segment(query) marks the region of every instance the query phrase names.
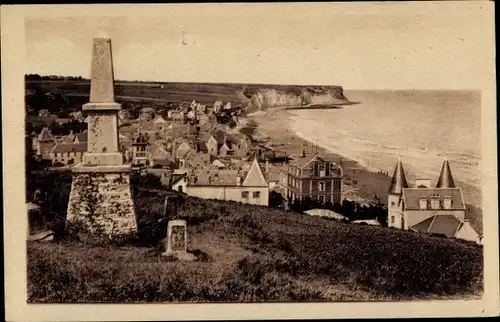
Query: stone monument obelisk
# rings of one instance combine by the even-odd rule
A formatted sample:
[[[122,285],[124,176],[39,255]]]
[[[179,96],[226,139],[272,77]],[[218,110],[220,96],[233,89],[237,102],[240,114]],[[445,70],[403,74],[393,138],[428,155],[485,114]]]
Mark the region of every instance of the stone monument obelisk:
[[[124,156],[119,148],[118,113],[122,106],[115,102],[114,91],[114,78],[111,45],[111,38],[94,38],[92,55],[90,100],[82,109],[88,125],[88,135],[87,152],[83,154],[82,163],[76,165],[72,168],[73,176],[67,216],[69,226],[77,227],[98,236],[111,238],[136,231],[137,225],[130,184],[131,164],[124,164]]]

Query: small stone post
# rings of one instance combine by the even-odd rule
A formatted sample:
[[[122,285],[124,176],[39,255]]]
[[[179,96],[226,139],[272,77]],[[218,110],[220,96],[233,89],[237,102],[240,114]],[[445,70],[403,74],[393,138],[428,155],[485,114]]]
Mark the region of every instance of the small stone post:
[[[172,220],[168,222],[167,234],[166,247],[166,252],[162,255],[172,256],[181,261],[193,261],[197,259],[193,254],[187,252],[187,226],[185,220]]]

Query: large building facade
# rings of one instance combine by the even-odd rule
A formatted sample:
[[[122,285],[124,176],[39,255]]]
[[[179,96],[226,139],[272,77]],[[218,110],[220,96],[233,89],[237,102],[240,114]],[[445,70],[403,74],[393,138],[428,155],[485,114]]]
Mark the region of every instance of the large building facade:
[[[304,156],[295,160],[289,164],[286,173],[286,179],[284,183],[288,201],[311,199],[316,200],[322,203],[340,203],[342,199],[343,171],[341,166],[334,162],[326,160],[317,153],[312,156]]]
[[[416,179],[414,187],[410,187],[406,179],[402,162],[398,160],[389,189],[388,200],[388,226],[400,229],[420,232],[431,233],[468,240],[476,241],[479,236],[471,227],[469,222],[465,219],[466,207],[461,188],[455,186],[448,161],[444,161],[439,178],[434,188],[429,179]]]

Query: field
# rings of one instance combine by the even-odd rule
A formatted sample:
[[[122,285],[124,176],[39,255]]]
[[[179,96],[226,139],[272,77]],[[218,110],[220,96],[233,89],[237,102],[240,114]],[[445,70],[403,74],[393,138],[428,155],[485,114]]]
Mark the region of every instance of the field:
[[[211,106],[216,100],[231,101],[234,106],[246,103],[258,89],[268,88],[300,94],[300,88],[307,88],[312,92],[321,92],[322,89],[342,89],[337,86],[308,86],[261,84],[215,83],[183,83],[167,82],[163,83],[155,82],[150,83],[140,82],[123,82],[117,81],[115,84],[115,94],[118,101],[149,101],[179,103],[179,102],[196,100],[198,102]],[[59,92],[68,96],[81,96],[88,97],[90,90],[90,81],[86,80],[27,80],[26,83],[27,88],[38,86],[45,92]]]
[[[482,292],[483,268],[482,246],[459,241],[378,227],[360,226],[275,209],[229,202],[184,197],[177,218],[186,219],[188,224],[188,250],[198,256],[199,260],[194,262],[182,262],[170,261],[161,255],[164,250],[165,225],[157,224],[162,215],[163,195],[156,193],[135,191],[135,200],[137,213],[142,222],[140,229],[145,232],[139,241],[113,245],[99,245],[79,242],[66,237],[48,244],[28,243],[28,301],[32,303],[49,302],[106,302],[225,301],[229,302],[390,300],[469,298],[478,297]]]

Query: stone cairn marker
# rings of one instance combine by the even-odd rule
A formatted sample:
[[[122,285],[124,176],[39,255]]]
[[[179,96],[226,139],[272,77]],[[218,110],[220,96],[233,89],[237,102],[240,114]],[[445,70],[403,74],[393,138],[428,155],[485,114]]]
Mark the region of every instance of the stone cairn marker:
[[[77,227],[95,236],[112,238],[137,231],[137,225],[130,184],[131,164],[124,164],[124,156],[119,147],[118,120],[118,113],[121,109],[121,105],[115,102],[114,91],[114,80],[111,43],[110,38],[94,38],[93,45],[91,72],[90,102],[84,105],[82,110],[86,116],[86,121],[88,125],[88,136],[87,151],[83,156],[83,162],[72,167],[73,177],[68,207],[67,219],[70,226]]]

